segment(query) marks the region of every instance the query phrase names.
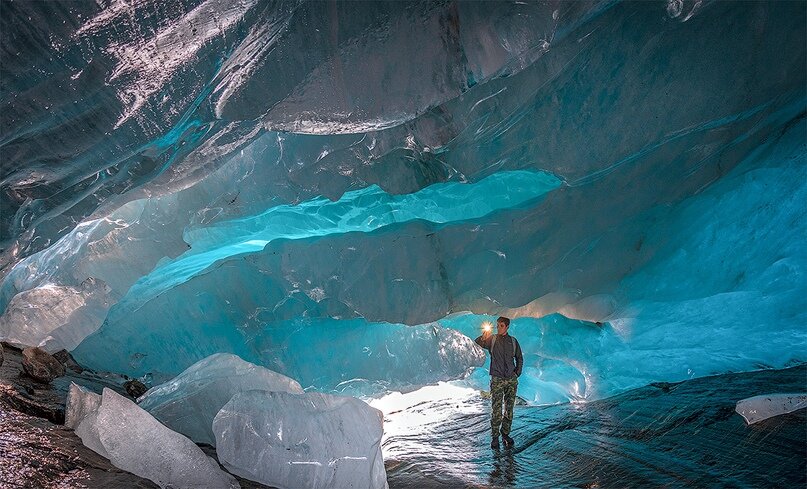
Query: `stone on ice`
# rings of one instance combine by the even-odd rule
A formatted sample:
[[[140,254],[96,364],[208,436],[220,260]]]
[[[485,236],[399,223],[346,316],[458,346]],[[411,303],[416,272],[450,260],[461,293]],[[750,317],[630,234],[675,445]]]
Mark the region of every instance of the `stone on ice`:
[[[279,391],[302,394],[303,390],[297,381],[268,369],[245,361],[236,355],[225,353],[218,353],[210,356],[194,364],[172,380],[149,390],[139,400],[139,405],[172,429],[186,435],[195,441],[215,445],[215,437],[211,428],[214,418],[218,412],[235,394],[251,390]]]
[[[380,445],[383,428],[383,414],[358,399],[317,393],[309,393],[298,395],[281,392],[251,391],[235,395],[218,413],[213,423],[219,461],[233,473],[274,487],[285,488],[345,488],[349,487],[382,488],[387,487],[385,470]]]

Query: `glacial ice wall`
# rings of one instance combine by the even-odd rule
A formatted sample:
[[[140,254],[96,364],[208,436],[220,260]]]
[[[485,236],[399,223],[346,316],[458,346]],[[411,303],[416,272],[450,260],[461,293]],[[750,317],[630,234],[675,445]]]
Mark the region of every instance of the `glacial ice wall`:
[[[2,178],[3,283],[0,287],[0,335],[6,339],[70,348],[86,364],[136,375],[171,376],[212,353],[231,352],[325,390],[397,389],[461,376],[482,359],[469,342],[484,314],[516,316],[520,338],[532,347],[525,396],[538,403],[605,395],[642,383],[787,364],[807,359],[805,332],[805,208],[806,8],[798,2],[597,2],[269,3],[212,1],[95,5],[21,3],[3,10],[3,49],[10,64],[3,91]],[[297,355],[304,344],[312,355]]]

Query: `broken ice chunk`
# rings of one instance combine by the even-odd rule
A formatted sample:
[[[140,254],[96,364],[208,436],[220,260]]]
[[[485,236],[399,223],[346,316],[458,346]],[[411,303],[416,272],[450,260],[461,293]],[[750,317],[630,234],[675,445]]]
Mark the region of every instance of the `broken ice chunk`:
[[[387,487],[380,442],[383,431],[383,414],[356,398],[314,393],[296,395],[282,392],[251,391],[235,395],[219,412],[213,422],[219,460],[233,473],[272,486],[282,488],[345,488],[350,487],[383,488]]]
[[[748,398],[737,402],[736,408],[736,412],[743,416],[748,425],[776,416],[789,413],[803,408],[807,408],[807,394],[769,394]]]
[[[212,422],[218,412],[235,394],[251,390],[279,391],[302,394],[303,390],[295,380],[260,366],[245,361],[233,354],[219,353],[210,356],[194,364],[172,380],[151,389],[138,399],[140,406],[170,428],[187,436],[197,442],[215,445],[215,437],[212,430]]]
[[[105,387],[101,397],[72,383],[67,402],[66,424],[74,429],[85,445],[107,458],[117,467],[153,481],[163,488],[239,488],[240,486],[232,476],[223,471],[213,459],[205,455],[199,447],[187,438],[165,427],[133,402]]]
[[[66,403],[66,413],[65,426],[72,428],[81,439],[84,445],[99,454],[111,460],[111,458],[101,442],[96,419],[102,400],[102,396],[94,393],[76,384],[71,382]]]

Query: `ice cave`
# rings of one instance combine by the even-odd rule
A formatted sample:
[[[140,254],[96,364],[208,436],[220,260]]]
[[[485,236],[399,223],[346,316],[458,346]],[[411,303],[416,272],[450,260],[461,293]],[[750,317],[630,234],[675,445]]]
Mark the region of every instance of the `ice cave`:
[[[12,488],[460,488],[807,487],[807,1],[614,0],[0,0],[0,486]]]

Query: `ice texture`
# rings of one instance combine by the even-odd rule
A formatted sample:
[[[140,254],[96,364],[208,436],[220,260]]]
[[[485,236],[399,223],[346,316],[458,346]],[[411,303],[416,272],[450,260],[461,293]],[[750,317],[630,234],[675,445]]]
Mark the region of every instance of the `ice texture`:
[[[65,415],[65,426],[73,429],[82,440],[83,444],[97,453],[113,461],[101,440],[100,427],[97,419],[102,402],[102,395],[94,393],[83,387],[71,382],[66,402]]]
[[[355,398],[316,393],[298,395],[282,392],[251,391],[235,395],[218,413],[213,423],[213,430],[216,435],[216,451],[221,463],[234,474],[281,489],[308,488],[315,489],[359,487],[365,488],[387,488],[385,470],[380,445],[383,429],[383,413]]]
[[[413,2],[348,2],[331,5],[319,2],[232,0],[183,0],[169,4],[151,0],[132,3],[33,6],[27,3],[9,5],[2,20],[9,53],[7,87],[1,102],[7,107],[3,141],[10,149],[4,166],[0,236],[17,244],[2,247],[17,259],[47,247],[101,207],[102,213],[134,198],[164,195],[190,186],[226,162],[226,157],[246,145],[267,129],[323,134],[358,133],[398,126],[492,78],[516,74],[547,52],[550,40],[559,39],[593,10],[597,2],[529,4],[515,1],[450,4]],[[61,160],[58,172],[45,162]]]
[[[2,10],[3,49],[8,55],[2,138],[0,289],[1,335],[66,346],[100,327],[75,349],[76,357],[97,368],[167,378],[214,352],[230,352],[327,391],[360,384],[403,390],[417,383],[460,377],[477,359],[460,336],[423,333],[468,311],[482,317],[509,314],[525,324],[521,337],[536,348],[521,383],[533,402],[598,397],[640,384],[798,363],[807,359],[805,300],[807,286],[805,124],[807,73],[807,6],[798,2],[516,2],[329,4],[211,0],[187,2],[133,2],[104,5],[18,2]],[[417,362],[435,357],[440,367],[407,384]],[[284,347],[286,342],[317,344],[310,362]],[[551,177],[552,185],[524,185],[523,175]],[[455,324],[473,338],[476,326]]]
[[[370,395],[388,389],[404,390],[446,379],[461,378],[471,369],[484,363],[484,354],[468,337],[457,331],[434,324],[410,327],[398,324],[372,323],[362,319],[296,319],[269,323],[273,316],[301,310],[303,304],[313,304],[314,300],[303,294],[296,294],[285,304],[286,310],[266,310],[260,304],[267,299],[259,287],[251,289],[231,290],[230,303],[246,305],[226,310],[210,307],[207,313],[191,322],[178,317],[173,320],[170,308],[163,313],[170,327],[153,328],[150,335],[132,335],[117,328],[105,328],[89,338],[72,353],[86,366],[127,373],[136,377],[149,374],[159,382],[167,381],[195,362],[217,352],[230,352],[250,362],[262,365],[299,381],[303,387],[353,395]],[[121,354],[113,356],[107,355],[97,346],[103,343]],[[320,308],[332,307],[331,314],[344,314],[339,308],[322,300]],[[253,307],[252,315],[241,315]],[[230,324],[243,324],[242,328],[233,328]]]
[[[203,359],[191,366],[171,381],[151,389],[138,399],[138,405],[168,427],[187,436],[196,442],[215,445],[215,438],[212,428],[212,422],[217,413],[235,394],[250,390],[280,391],[298,394],[304,392],[297,381],[257,365],[244,361],[236,355],[221,353]]]
[[[110,460],[116,467],[151,480],[163,488],[240,488],[235,478],[220,469],[218,464],[189,439],[165,427],[135,403],[107,388],[100,395],[90,392],[75,384],[71,384],[66,406],[66,426],[73,428],[86,446]]]
[[[767,419],[776,416],[793,412],[798,410],[807,408],[807,394],[802,393],[798,394],[790,394],[779,393],[775,394],[760,395],[738,401],[735,409],[738,414],[742,415],[748,425],[753,424]]]

